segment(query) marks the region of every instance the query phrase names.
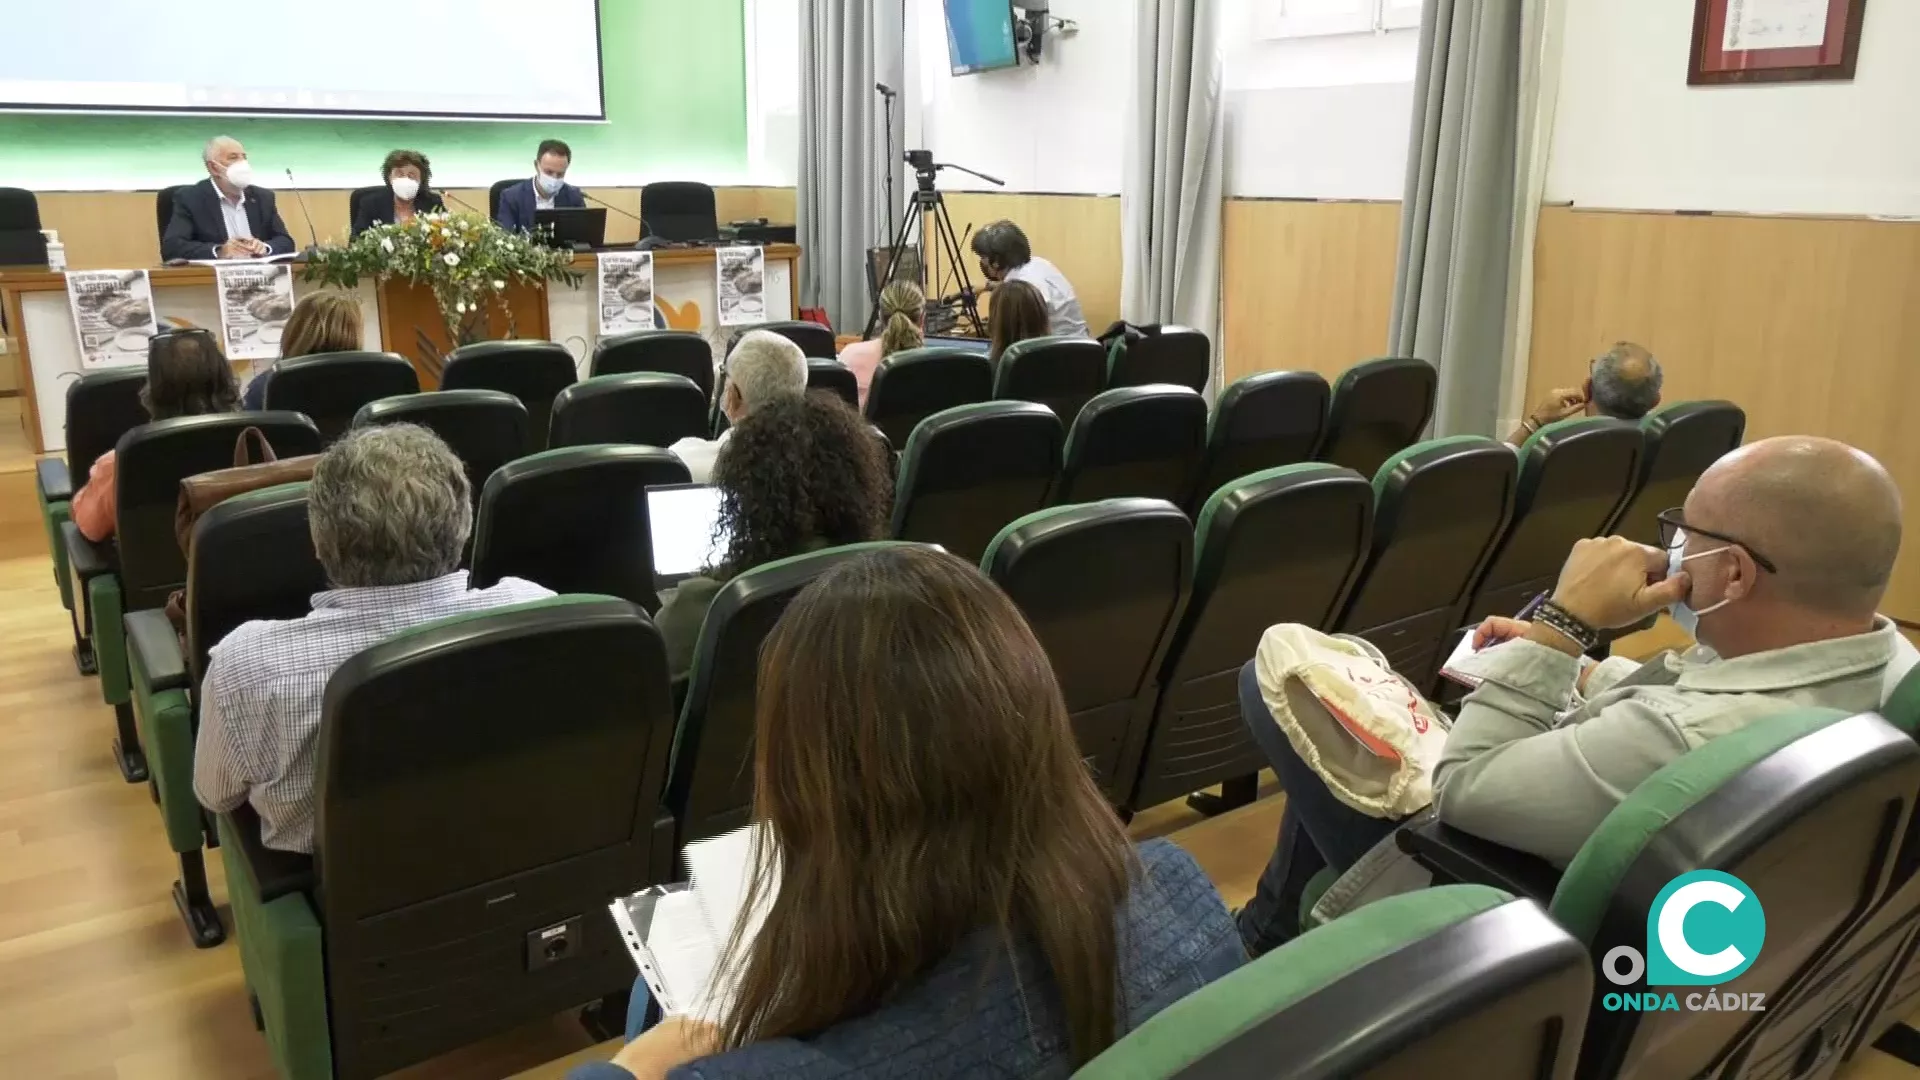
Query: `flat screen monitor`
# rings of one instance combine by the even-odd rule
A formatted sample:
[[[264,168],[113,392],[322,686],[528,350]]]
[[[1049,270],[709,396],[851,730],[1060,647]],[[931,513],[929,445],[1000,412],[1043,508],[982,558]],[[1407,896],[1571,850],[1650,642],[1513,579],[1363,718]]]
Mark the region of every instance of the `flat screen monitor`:
[[[1017,63],[1017,48],[1012,0],[943,0],[952,75],[961,75],[1014,67]]]
[[[562,247],[583,245],[591,250],[604,247],[606,209],[598,207],[584,208],[560,208],[535,210],[535,229],[544,227],[550,230],[552,244]]]
[[[657,588],[671,588],[713,566],[724,556],[727,538],[719,532],[720,490],[707,484],[650,486],[647,491],[647,510],[653,569]]]

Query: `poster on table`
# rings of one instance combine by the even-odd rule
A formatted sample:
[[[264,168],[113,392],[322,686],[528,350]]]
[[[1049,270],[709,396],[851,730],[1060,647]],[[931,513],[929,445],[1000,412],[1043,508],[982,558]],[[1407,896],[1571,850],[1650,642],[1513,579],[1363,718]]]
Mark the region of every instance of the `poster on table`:
[[[655,324],[653,254],[649,251],[601,252],[598,257],[599,334],[605,336],[636,330],[654,329]]]
[[[715,258],[720,326],[754,325],[765,321],[765,258],[763,248],[757,247],[720,247],[715,250]]]
[[[122,366],[147,361],[148,342],[158,331],[150,280],[146,270],[65,271],[67,290],[84,368]]]
[[[294,307],[292,271],[288,265],[223,262],[214,266],[221,324],[226,354],[229,360],[275,359],[279,357],[285,325]]]

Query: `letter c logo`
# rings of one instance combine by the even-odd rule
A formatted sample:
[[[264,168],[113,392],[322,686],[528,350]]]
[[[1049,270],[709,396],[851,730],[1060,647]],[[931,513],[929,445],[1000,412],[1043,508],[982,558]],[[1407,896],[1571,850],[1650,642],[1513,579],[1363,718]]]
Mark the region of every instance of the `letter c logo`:
[[[1687,873],[1673,879],[1656,898],[1648,913],[1648,986],[1682,985],[1713,986],[1729,981],[1747,969],[1758,955],[1765,937],[1765,919],[1759,899],[1745,883],[1724,872],[1703,870]]]
[[[1735,912],[1747,897],[1742,891],[1721,881],[1699,880],[1684,885],[1668,897],[1658,914],[1658,935],[1660,947],[1672,963],[1684,972],[1701,977],[1718,977],[1744,964],[1747,959],[1735,945],[1729,945],[1712,954],[1703,954],[1693,949],[1687,940],[1684,925],[1687,914],[1698,904],[1711,903]]]

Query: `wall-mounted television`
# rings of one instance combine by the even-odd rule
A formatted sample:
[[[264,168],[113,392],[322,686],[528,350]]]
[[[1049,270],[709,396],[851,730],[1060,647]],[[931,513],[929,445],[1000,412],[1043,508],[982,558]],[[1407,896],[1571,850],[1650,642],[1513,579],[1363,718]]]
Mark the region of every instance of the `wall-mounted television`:
[[[1019,62],[1012,0],[943,0],[952,75],[962,75],[1013,67]]]

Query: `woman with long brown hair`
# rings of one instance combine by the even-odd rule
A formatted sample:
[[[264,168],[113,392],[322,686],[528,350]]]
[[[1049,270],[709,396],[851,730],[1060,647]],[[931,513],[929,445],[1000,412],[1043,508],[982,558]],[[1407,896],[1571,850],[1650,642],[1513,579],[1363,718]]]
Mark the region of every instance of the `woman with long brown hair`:
[[[1243,962],[1243,946],[1219,896],[1190,856],[1164,839],[1133,847],[1083,765],[1049,661],[1013,603],[974,567],[948,554],[917,547],[876,550],[830,572],[798,595],[762,648],[757,709],[755,815],[762,839],[749,909],[762,894],[771,901],[757,935],[731,946],[722,962],[738,988],[718,1027],[671,1020],[627,1045],[613,1063],[638,1078],[877,1077],[1066,1076],[1147,1017]],[[625,1078],[620,1069],[594,1065],[573,1076]]]
[[[283,328],[280,360],[324,353],[360,350],[362,346],[363,321],[357,299],[351,294],[333,291],[322,291],[309,294],[296,303]],[[264,409],[264,392],[273,371],[269,369],[255,376],[247,385],[243,402],[246,410]]]
[[[1024,281],[1013,280],[1002,283],[993,293],[989,311],[990,360],[997,362],[1006,349],[1019,341],[1046,336],[1050,333],[1048,312],[1045,300],[1037,288]]]

